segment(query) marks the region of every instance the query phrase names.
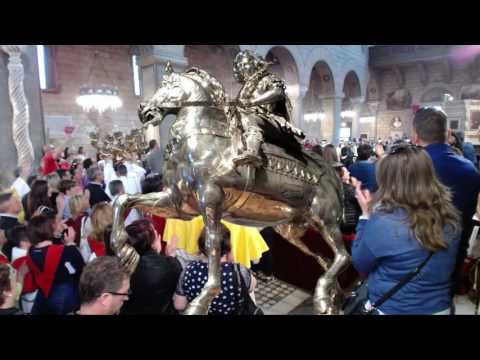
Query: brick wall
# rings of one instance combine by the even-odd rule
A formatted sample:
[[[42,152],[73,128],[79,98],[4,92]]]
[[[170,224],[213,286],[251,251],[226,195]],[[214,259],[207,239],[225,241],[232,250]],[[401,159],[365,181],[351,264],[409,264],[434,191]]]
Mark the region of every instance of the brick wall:
[[[80,86],[87,82],[88,76],[95,51],[98,51],[98,58],[92,76],[96,83],[109,83],[108,78],[101,68],[102,60],[106,70],[114,85],[118,87],[123,104],[122,108],[115,112],[105,113],[104,117],[96,120],[105,131],[119,130],[129,132],[132,128],[140,126],[137,115],[137,107],[141,99],[134,94],[132,63],[128,45],[56,45],[56,59],[57,81],[60,91],[55,93],[42,92],[42,98],[44,114],[46,119],[50,116],[71,116],[74,124],[78,129],[69,146],[89,145],[88,131],[98,131],[94,117],[92,122],[81,108],[75,102]],[[54,143],[60,139],[53,139]]]

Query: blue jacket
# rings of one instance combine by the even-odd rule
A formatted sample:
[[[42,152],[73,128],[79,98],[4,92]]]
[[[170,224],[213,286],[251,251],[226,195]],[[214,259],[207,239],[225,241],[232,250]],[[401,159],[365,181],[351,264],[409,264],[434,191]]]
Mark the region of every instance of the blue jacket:
[[[391,213],[386,213],[379,210],[374,213],[369,220],[360,220],[357,229],[357,235],[352,247],[352,260],[355,267],[360,273],[368,274],[368,280],[369,300],[373,303],[397,284],[403,277],[421,264],[429,254],[418,242],[412,233],[405,210],[399,209]],[[454,269],[460,234],[444,231],[444,238],[449,245],[448,249],[436,252],[422,270],[408,283],[382,305],[379,309],[386,314],[433,314],[448,309],[452,303],[450,294],[452,273]]]
[[[478,165],[478,164],[476,152],[474,147],[473,144],[469,143],[463,143],[463,150],[465,158],[466,158],[472,162],[477,169]]]
[[[447,144],[431,144],[425,148],[431,157],[437,174],[440,180],[444,185],[448,186],[453,193],[453,204],[462,214],[463,221],[464,225],[469,224],[475,211],[478,193],[480,192],[480,173],[469,160],[457,154]],[[467,233],[470,230],[466,229]]]
[[[378,187],[376,182],[375,163],[372,163],[367,160],[360,160],[352,164],[349,169],[351,176],[356,178],[362,182],[362,188],[368,189],[371,193],[376,192]]]

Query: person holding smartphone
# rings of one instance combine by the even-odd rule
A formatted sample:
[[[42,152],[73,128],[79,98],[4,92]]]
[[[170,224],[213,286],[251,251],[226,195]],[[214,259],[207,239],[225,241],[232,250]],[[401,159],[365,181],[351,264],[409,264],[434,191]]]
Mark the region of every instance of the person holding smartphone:
[[[44,215],[40,215],[32,218],[27,227],[27,233],[32,245],[29,251],[27,262],[35,283],[39,289],[32,310],[32,314],[50,314],[63,315],[78,310],[79,304],[78,286],[80,275],[84,266],[84,261],[79,251],[75,245],[75,231],[70,227],[63,230],[64,244],[54,244],[52,240],[55,229],[55,220]]]

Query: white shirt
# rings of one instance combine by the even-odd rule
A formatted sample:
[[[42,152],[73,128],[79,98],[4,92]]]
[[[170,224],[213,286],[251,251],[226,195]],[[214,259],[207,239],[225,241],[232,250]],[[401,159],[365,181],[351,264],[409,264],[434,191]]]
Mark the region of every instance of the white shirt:
[[[140,214],[137,209],[131,209],[128,216],[126,217],[124,225],[125,225],[125,227],[138,220],[142,218]],[[114,203],[118,196],[118,195],[114,197],[111,203],[112,207]]]
[[[139,179],[141,180],[145,177],[146,171],[144,168],[134,163],[129,162],[125,162],[125,165],[127,168],[128,173],[132,173],[136,174]]]
[[[125,165],[127,168],[127,176],[117,176],[113,168],[113,164],[110,160],[105,162],[104,171],[104,176],[106,185],[106,191],[107,195],[112,196],[109,190],[109,185],[111,181],[116,180],[121,180],[124,186],[125,193],[131,195],[138,194],[142,192],[141,181],[145,176],[146,170],[139,166],[135,164],[126,162]]]
[[[107,186],[106,192],[112,199],[112,196],[110,192],[110,182],[116,180],[118,180],[122,181],[124,188],[126,194],[130,195],[141,194],[141,188],[140,181],[136,175],[134,174],[127,173],[127,176],[121,176],[119,177],[115,175],[112,176],[110,181]]]
[[[18,220],[18,215],[5,213],[0,213],[0,217],[5,217],[14,218]]]
[[[12,186],[16,191],[20,198],[22,198],[31,191],[31,190],[27,183],[20,177],[19,177],[13,182]]]

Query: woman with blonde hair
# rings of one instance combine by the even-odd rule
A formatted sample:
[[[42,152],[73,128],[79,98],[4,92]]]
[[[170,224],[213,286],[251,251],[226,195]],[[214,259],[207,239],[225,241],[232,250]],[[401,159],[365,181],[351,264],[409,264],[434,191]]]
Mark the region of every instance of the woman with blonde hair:
[[[89,208],[89,202],[87,194],[77,194],[70,197],[69,204],[71,216],[66,222],[66,226],[71,226],[76,231],[75,244],[79,247],[82,234],[82,230],[88,232],[91,228],[91,224],[89,229],[87,224],[90,223],[87,211]]]
[[[379,161],[376,174],[378,189],[373,199],[367,190],[361,190],[361,183],[354,179],[357,198],[362,209],[362,213],[357,229],[357,236],[353,243],[352,256],[353,264],[360,273],[368,274],[368,300],[366,308],[381,314],[447,314],[451,312],[452,301],[451,286],[460,237],[459,214],[451,202],[452,194],[437,178],[431,158],[421,147],[410,145],[397,145]]]
[[[80,251],[86,262],[92,261],[95,258],[101,256],[105,256],[107,252],[105,235],[110,229],[113,223],[113,210],[111,205],[105,201],[97,204],[93,207],[90,219],[92,229],[89,233],[82,228],[82,234],[80,242]]]

